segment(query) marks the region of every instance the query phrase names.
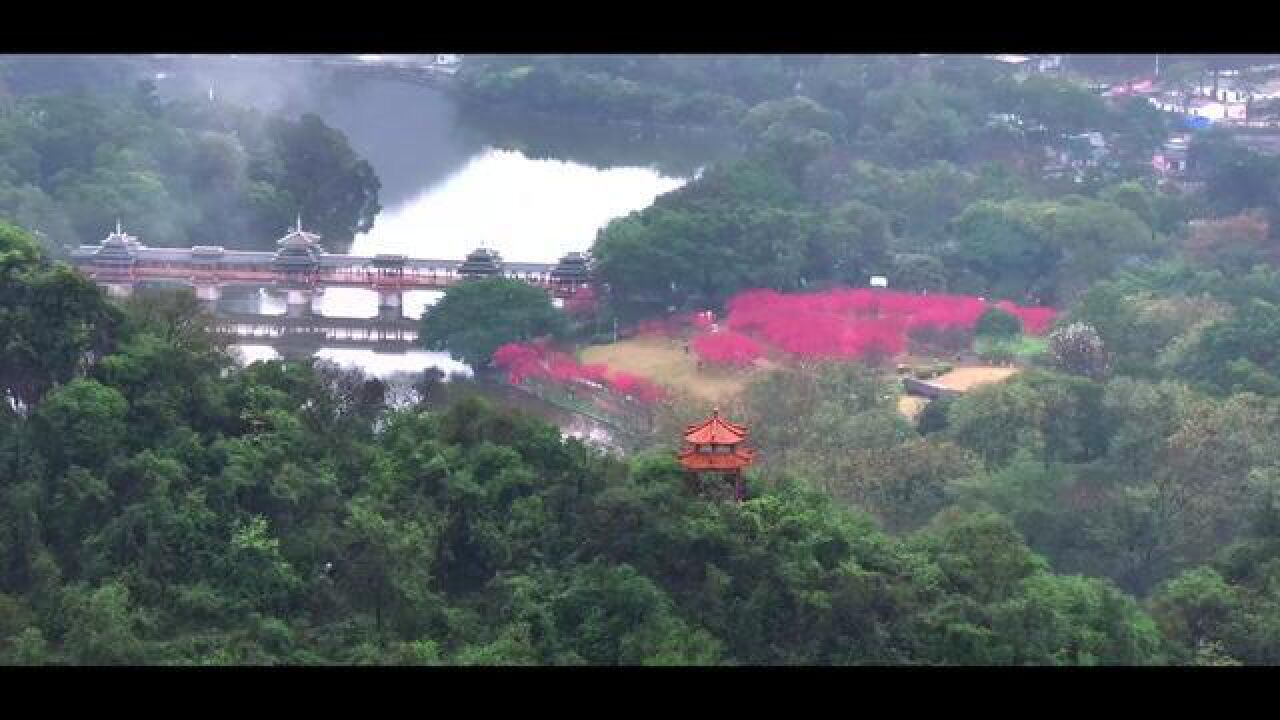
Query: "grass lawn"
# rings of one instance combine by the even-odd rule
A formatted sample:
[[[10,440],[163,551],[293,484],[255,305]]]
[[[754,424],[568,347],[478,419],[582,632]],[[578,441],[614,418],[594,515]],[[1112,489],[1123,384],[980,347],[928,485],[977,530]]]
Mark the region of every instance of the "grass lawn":
[[[739,394],[757,371],[724,369],[707,366],[698,370],[696,354],[684,352],[684,341],[660,337],[644,336],[623,340],[612,344],[591,346],[581,350],[580,361],[585,364],[604,363],[614,370],[633,373],[682,393],[713,402],[725,401]]]
[[[1008,355],[1021,360],[1027,360],[1047,352],[1048,341],[1045,337],[1021,335],[1016,338],[1005,340],[998,340],[982,337],[975,339],[973,346],[974,352],[980,356],[985,357],[993,354],[1000,355]]]

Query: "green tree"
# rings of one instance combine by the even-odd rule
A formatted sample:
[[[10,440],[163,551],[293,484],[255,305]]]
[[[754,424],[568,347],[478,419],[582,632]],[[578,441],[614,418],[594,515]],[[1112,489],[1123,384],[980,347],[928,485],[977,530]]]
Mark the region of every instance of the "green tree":
[[[883,213],[876,208],[856,200],[851,200],[833,211],[824,226],[817,232],[811,235],[806,261],[805,277],[811,280],[827,279],[846,285],[864,285],[871,274],[882,274],[888,271],[890,260],[888,252],[891,240],[887,221]]]
[[[53,384],[70,380],[84,370],[86,360],[108,348],[117,315],[108,305],[101,291],[88,280],[64,264],[48,262],[28,234],[13,226],[0,222],[0,348],[0,384],[9,395],[24,404],[31,405]]]
[[[1081,323],[1073,323],[1053,331],[1049,337],[1050,356],[1054,365],[1063,371],[1095,379],[1103,379],[1109,368],[1109,361],[1101,339],[1091,326]]]
[[[1280,367],[1273,349],[1280,340],[1280,308],[1263,300],[1253,300],[1240,309],[1235,316],[1212,324],[1206,327],[1181,361],[1181,368],[1190,378],[1203,382],[1220,391],[1247,390],[1275,395],[1280,389],[1276,384],[1275,379]]]
[[[981,387],[966,394],[954,402],[948,412],[948,426],[943,435],[980,455],[990,468],[1006,463],[1021,448],[1037,454],[1042,450],[1044,441],[1039,431],[1045,410],[1043,400],[1030,388],[1020,383],[1001,383]]]
[[[127,589],[118,582],[110,582],[94,589],[81,586],[70,587],[64,592],[68,627],[64,643],[69,658],[77,664],[96,665],[137,664],[156,659],[145,638],[152,628],[154,620],[148,612],[136,607]]]
[[[808,97],[796,97],[764,102],[747,112],[741,125],[753,143],[763,149],[774,162],[798,176],[808,164],[832,148],[844,124],[843,118]]]
[[[952,269],[954,276],[950,284],[957,290],[972,292],[989,292],[999,297],[1022,298],[1030,294],[1044,293],[1050,289],[1050,276],[1060,259],[1061,252],[1047,242],[1022,206],[1006,204],[1000,205],[983,201],[970,206],[954,222],[954,231],[957,243]]]
[[[355,235],[370,230],[380,207],[377,200],[380,184],[371,166],[350,148],[341,132],[328,126],[316,115],[306,113],[296,122],[281,120],[271,125],[271,131],[278,148],[283,173],[277,180],[280,187],[299,203],[298,210],[334,248],[345,248]]]
[[[125,419],[128,410],[127,403],[118,391],[90,379],[77,379],[50,392],[38,407],[32,417],[33,441],[54,469],[64,469],[76,464],[86,468],[102,468],[113,454],[122,448],[127,438]]]
[[[425,312],[422,319],[420,341],[429,350],[451,352],[477,370],[486,369],[494,351],[504,344],[557,336],[564,331],[565,319],[552,305],[550,297],[545,291],[522,282],[504,278],[493,278],[462,283],[449,289],[441,300]]]
[[[1022,333],[1022,325],[1020,320],[1012,314],[997,307],[989,307],[979,318],[975,330],[975,334],[982,337],[999,338],[1011,338],[1016,337]]]
[[[893,255],[889,279],[893,287],[906,291],[920,293],[932,291],[944,291],[947,286],[946,267],[940,259],[933,255],[900,253]]]
[[[1170,644],[1178,650],[1180,661],[1189,662],[1196,658],[1198,651],[1207,644],[1232,639],[1234,635],[1242,630],[1238,625],[1244,619],[1240,601],[1234,591],[1215,570],[1202,566],[1186,572],[1162,586],[1152,602],[1152,613]]]

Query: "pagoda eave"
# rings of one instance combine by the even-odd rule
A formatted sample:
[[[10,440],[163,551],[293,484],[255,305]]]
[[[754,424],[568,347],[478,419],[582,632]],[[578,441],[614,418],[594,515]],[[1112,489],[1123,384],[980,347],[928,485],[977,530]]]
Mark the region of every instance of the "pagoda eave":
[[[749,449],[739,449],[732,453],[724,454],[716,454],[700,453],[693,450],[682,451],[678,457],[680,463],[686,470],[695,471],[730,471],[743,469],[751,465],[755,458],[755,452]]]

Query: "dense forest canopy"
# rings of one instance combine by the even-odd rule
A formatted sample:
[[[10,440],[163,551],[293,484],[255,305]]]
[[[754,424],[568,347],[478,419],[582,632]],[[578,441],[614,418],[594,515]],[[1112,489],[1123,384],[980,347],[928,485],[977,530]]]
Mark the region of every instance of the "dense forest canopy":
[[[407,386],[323,361],[238,363],[192,294],[165,292],[112,301],[48,250],[65,242],[94,242],[120,213],[146,242],[267,245],[299,210],[333,244],[367,228],[378,212],[375,174],[319,117],[274,118],[216,102],[161,102],[147,85],[72,77],[51,88],[48,65],[9,62],[0,113],[0,485],[0,662],[12,664],[1273,664],[1280,660],[1280,247],[1280,163],[1219,129],[1194,133],[1184,179],[1161,181],[1150,160],[1174,131],[1173,119],[1142,99],[1104,99],[1071,74],[1021,74],[979,57],[468,56],[452,90],[464,103],[647,126],[718,127],[737,147],[681,188],[600,230],[593,248],[596,290],[555,308],[545,293],[509,279],[455,287],[421,323],[423,345],[462,356],[482,375],[538,342],[598,343],[610,327],[741,307],[743,292],[834,293],[888,275],[895,291],[979,296],[993,305],[957,336],[910,334],[911,351],[1018,342],[1028,330],[1021,305],[1052,305],[1040,351],[1009,379],[932,401],[915,420],[897,410],[898,380],[872,359],[802,359],[762,371],[723,412],[751,426],[758,458],[742,504],[692,494],[674,454],[684,427],[708,411],[704,400],[672,394],[649,406],[624,456],[567,437],[551,425],[481,399],[474,382],[426,373]],[[1123,73],[1146,58],[1070,57],[1072,72]],[[736,360],[761,353],[742,333],[692,352]],[[1185,74],[1229,70],[1230,61],[1164,57]]]
[[[892,275],[910,289],[954,291],[1053,304],[1070,302],[1102,271],[1167,255],[1168,237],[1185,219],[1188,204],[1152,181],[1150,159],[1170,133],[1162,113],[1140,98],[1110,104],[1073,80],[1043,74],[1020,78],[996,63],[975,56],[868,58],[648,58],[603,64],[619,82],[658,83],[671,89],[687,82],[734,92],[730,77],[739,70],[763,84],[734,94],[743,104],[731,123],[744,151],[738,157],[713,165],[697,180],[602,230],[593,249],[601,279],[614,289],[614,307],[625,317],[641,316],[658,308],[718,305],[741,290],[764,287],[786,290],[865,283],[870,275]],[[590,58],[504,59],[476,64],[459,92],[476,93],[471,84],[501,71],[526,79],[540,73],[565,84],[592,66]],[[1045,149],[1079,156],[1081,135],[1100,132],[1110,145],[1107,160],[1071,177],[1049,173]],[[566,102],[566,112],[608,115],[614,94],[582,90],[590,108]],[[503,92],[532,106],[563,101],[511,89]],[[689,76],[666,77],[651,66],[691,67]],[[666,105],[648,96],[635,101],[658,111]],[[789,78],[785,84],[764,82],[770,71]]]

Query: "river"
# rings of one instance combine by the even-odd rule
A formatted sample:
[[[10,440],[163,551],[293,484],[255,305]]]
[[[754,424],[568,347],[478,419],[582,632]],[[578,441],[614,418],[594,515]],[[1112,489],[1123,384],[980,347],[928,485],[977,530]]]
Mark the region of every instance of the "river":
[[[464,111],[443,91],[390,79],[347,77],[320,69],[256,58],[195,60],[163,78],[168,95],[208,92],[270,112],[315,113],[345,133],[354,149],[370,162],[383,185],[379,196],[383,208],[370,231],[354,239],[353,254],[399,253],[417,257],[460,258],[477,247],[490,247],[510,261],[553,262],[568,251],[588,251],[598,231],[612,219],[649,206],[659,195],[681,187],[706,164],[727,152],[727,144],[707,138],[651,134],[553,118],[522,117],[500,112]],[[421,352],[382,354],[363,350],[324,348],[317,355],[380,376],[438,367],[447,372],[469,373],[469,368],[445,354]],[[329,316],[370,317],[377,315],[375,294],[360,289],[327,289],[315,309]],[[226,294],[223,307],[283,314],[284,302],[266,291]],[[441,296],[440,292],[406,292],[404,314],[415,318]],[[276,351],[266,346],[240,346],[245,361],[276,357]]]

